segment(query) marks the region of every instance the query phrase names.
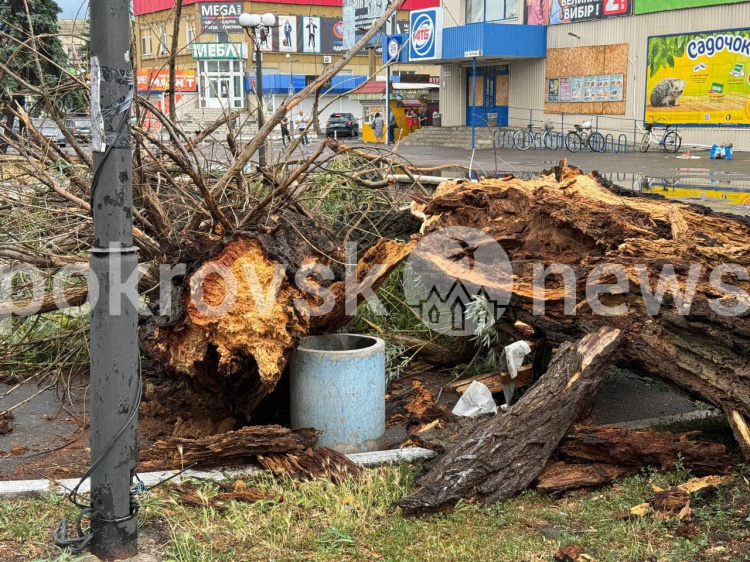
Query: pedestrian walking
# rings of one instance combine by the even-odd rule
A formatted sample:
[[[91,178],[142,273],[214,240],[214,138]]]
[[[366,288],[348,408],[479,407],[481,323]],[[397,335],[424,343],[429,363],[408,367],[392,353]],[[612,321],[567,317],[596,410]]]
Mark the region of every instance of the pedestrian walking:
[[[390,137],[390,142],[395,144],[396,140],[396,134],[397,126],[396,119],[394,114],[391,110],[389,113],[389,120],[388,124]]]
[[[285,148],[287,145],[287,143],[291,143],[291,136],[289,130],[289,119],[285,116],[282,120],[280,124],[281,125],[282,145]]]
[[[384,135],[385,127],[385,122],[383,118],[379,112],[376,113],[372,123],[373,132],[376,139],[378,143],[382,143]]]
[[[299,134],[303,137],[301,143],[304,147],[310,144],[306,131],[309,120],[304,114],[303,110],[299,109],[298,115],[295,119],[295,125]]]

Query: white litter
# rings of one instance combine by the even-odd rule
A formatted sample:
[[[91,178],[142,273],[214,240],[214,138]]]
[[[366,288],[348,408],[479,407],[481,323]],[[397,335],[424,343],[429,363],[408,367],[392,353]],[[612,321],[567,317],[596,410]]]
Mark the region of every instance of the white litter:
[[[505,347],[502,353],[501,362],[504,359],[507,370],[511,377],[511,379],[515,379],[521,366],[527,354],[531,353],[531,349],[526,341],[520,340]],[[506,405],[510,405],[516,388],[515,382],[503,384],[503,389]]]
[[[455,415],[463,417],[472,417],[488,413],[497,414],[497,406],[488,387],[484,383],[474,380],[456,404],[452,412]]]
[[[531,348],[526,341],[520,340],[505,347],[503,351],[503,355],[506,361],[508,373],[510,374],[511,378],[515,379],[521,366],[526,356],[531,352]]]

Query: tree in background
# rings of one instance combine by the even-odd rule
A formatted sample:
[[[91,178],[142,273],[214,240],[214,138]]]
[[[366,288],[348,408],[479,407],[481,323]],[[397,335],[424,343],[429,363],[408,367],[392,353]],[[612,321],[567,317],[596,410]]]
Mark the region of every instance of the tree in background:
[[[25,107],[25,96],[32,93],[32,88],[40,88],[46,91],[57,90],[64,86],[66,61],[67,57],[57,36],[59,32],[58,21],[59,5],[53,0],[4,0],[0,5],[0,78],[0,102],[5,119],[4,125],[6,134],[11,134],[15,119],[14,110]],[[7,143],[0,147],[4,154],[7,149]],[[65,96],[55,96],[62,104]],[[44,108],[50,112],[56,108]]]

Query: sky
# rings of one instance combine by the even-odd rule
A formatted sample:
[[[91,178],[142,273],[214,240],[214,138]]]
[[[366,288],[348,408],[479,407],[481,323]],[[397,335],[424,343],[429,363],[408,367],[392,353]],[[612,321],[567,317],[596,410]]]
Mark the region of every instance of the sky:
[[[59,15],[59,18],[74,18],[78,12],[78,18],[84,18],[88,10],[88,0],[56,0],[62,11]]]

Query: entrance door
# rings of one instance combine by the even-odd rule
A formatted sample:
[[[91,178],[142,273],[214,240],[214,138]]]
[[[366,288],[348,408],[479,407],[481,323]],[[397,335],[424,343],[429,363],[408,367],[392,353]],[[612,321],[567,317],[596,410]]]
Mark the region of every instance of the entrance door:
[[[497,113],[498,126],[507,126],[508,122],[509,88],[509,71],[507,65],[487,67],[478,67],[475,79],[470,67],[467,73],[467,116],[466,121],[467,125],[487,126],[487,113]]]
[[[240,60],[230,60],[214,61],[208,60],[200,62],[199,70],[200,74],[200,95],[201,107],[215,109],[230,109],[243,107],[242,74],[242,65]]]

